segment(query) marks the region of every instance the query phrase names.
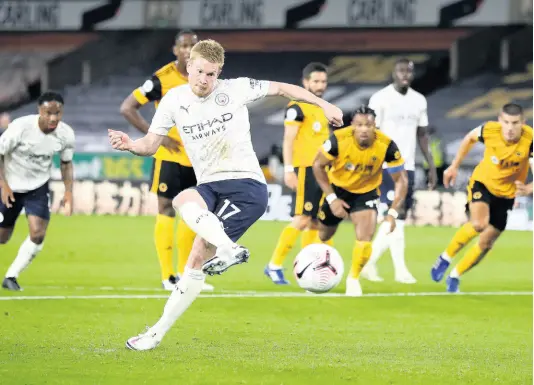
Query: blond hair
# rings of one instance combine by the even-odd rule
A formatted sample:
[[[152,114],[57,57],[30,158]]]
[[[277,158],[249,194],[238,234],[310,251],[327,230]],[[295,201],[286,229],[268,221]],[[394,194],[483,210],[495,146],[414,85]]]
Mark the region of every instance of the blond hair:
[[[192,59],[199,57],[203,58],[211,63],[218,64],[221,68],[224,64],[225,56],[225,51],[221,44],[211,39],[203,40],[196,43],[191,50],[190,57]]]

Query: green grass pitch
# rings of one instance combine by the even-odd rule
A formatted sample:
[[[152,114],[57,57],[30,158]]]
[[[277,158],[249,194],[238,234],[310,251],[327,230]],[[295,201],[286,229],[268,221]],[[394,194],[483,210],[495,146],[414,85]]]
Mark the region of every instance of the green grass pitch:
[[[532,281],[532,232],[509,232],[504,234],[484,261],[464,277],[461,287],[462,292],[498,292],[503,295],[394,296],[393,293],[421,293],[444,292],[444,285],[430,281],[429,269],[452,235],[455,229],[435,228],[406,228],[408,266],[419,281],[414,286],[394,283],[390,255],[384,255],[379,264],[385,283],[362,282],[364,293],[378,293],[383,296],[356,298],[325,296],[295,296],[290,293],[301,293],[293,279],[288,287],[275,287],[262,273],[284,223],[259,222],[242,238],[242,243],[250,248],[252,256],[248,264],[233,268],[222,276],[207,279],[221,296],[210,298],[207,293],[197,300],[154,351],[134,352],[124,348],[125,341],[159,319],[167,293],[160,290],[159,269],[153,245],[153,217],[56,217],[52,219],[44,250],[19,280],[25,290],[20,293],[0,292],[0,384],[188,384],[304,384],[308,385],[367,384],[532,384]],[[0,247],[0,272],[6,272],[27,232],[25,222],[22,218],[10,243]],[[341,227],[335,238],[335,246],[349,263],[354,236],[353,228],[347,224]],[[54,297],[50,299],[15,300],[22,296]],[[296,249],[285,263],[290,270]],[[344,280],[333,292],[344,293]],[[273,297],[277,293],[286,293],[288,297]]]

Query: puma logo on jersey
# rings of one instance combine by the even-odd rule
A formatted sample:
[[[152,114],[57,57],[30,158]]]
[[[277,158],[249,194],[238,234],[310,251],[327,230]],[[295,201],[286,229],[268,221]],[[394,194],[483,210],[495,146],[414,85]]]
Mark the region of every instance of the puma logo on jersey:
[[[189,112],[188,111],[190,107],[191,106],[184,107],[186,106],[180,106],[180,110],[184,110],[188,115]]]

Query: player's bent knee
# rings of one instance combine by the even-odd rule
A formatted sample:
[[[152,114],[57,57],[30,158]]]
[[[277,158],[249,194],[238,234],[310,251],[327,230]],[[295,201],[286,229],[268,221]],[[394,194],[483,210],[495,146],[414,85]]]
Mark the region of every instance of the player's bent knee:
[[[158,212],[160,215],[164,215],[170,217],[174,217],[175,215],[175,210],[173,207],[173,201],[170,199],[162,197],[158,197]]]
[[[300,231],[302,231],[310,226],[312,221],[311,218],[312,217],[301,215],[293,217],[292,226]]]
[[[321,242],[325,242],[331,239],[335,233],[336,232],[336,228],[321,226],[319,229],[319,231],[318,235]]]
[[[489,218],[485,218],[481,220],[477,219],[472,219],[471,222],[473,226],[473,227],[477,233],[481,233],[482,232],[488,227],[489,223]]]
[[[30,240],[35,244],[40,245],[44,242],[45,234],[36,234],[34,235],[30,235]]]
[[[172,201],[172,205],[175,210],[179,211],[180,207],[186,203],[196,203],[202,208],[207,208],[206,203],[200,194],[194,189],[190,188],[185,190],[184,190],[177,195]]]
[[[0,228],[0,245],[3,244],[7,244],[9,241],[11,237],[13,232],[13,228]]]

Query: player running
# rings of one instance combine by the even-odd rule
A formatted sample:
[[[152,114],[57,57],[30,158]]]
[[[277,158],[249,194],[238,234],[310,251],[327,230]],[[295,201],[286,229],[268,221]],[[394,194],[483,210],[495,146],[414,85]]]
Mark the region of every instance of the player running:
[[[322,196],[322,190],[316,182],[311,167],[317,150],[328,137],[330,132],[328,121],[323,111],[319,106],[292,100],[286,108],[285,112],[283,149],[284,167],[284,182],[293,191],[291,213],[293,217],[292,222],[284,228],[273,253],[271,261],[264,269],[264,274],[276,284],[289,284],[284,276],[282,265],[287,255],[294,245],[300,233],[302,232],[301,248],[318,241],[318,229],[317,214]],[[303,70],[303,87],[318,97],[322,97],[327,87],[327,69],[325,65],[313,62],[308,64]]]
[[[0,138],[0,244],[6,244],[9,240],[20,212],[24,208],[28,221],[29,235],[22,244],[14,261],[9,268],[2,283],[4,289],[17,291],[21,289],[17,279],[22,271],[26,268],[42,249],[50,217],[49,202],[49,180],[51,176],[52,158],[55,153],[59,153],[61,162],[60,167],[65,189],[63,201],[65,215],[71,215],[73,208],[73,160],[75,138],[73,128],[61,121],[64,103],[63,96],[54,92],[45,92],[38,99],[38,115],[28,115],[14,120]]]
[[[391,253],[395,274],[395,280],[401,283],[411,284],[417,282],[406,266],[405,257],[405,219],[413,204],[413,195],[414,191],[416,142],[418,142],[421,150],[429,166],[429,188],[433,189],[437,181],[437,175],[432,155],[429,149],[427,102],[424,96],[410,87],[414,77],[414,63],[407,59],[401,59],[396,62],[393,72],[393,83],[377,92],[371,98],[368,106],[376,112],[376,126],[397,143],[404,158],[408,177],[408,190],[404,204],[400,209],[396,229],[393,233],[389,233],[389,224],[383,223],[379,228],[373,244],[373,253],[368,263],[362,273],[362,277],[374,281],[383,281],[376,270],[376,263],[382,254],[389,248]],[[390,206],[392,199],[394,185],[386,169],[384,169],[380,201]]]
[[[355,227],[356,239],[352,254],[352,266],[346,281],[346,296],[362,296],[362,291],[359,278],[362,269],[370,258],[372,250],[371,242],[376,226],[379,201],[379,187],[382,180],[382,166],[384,162],[388,164],[388,172],[394,183],[395,197],[385,218],[389,231],[395,230],[398,213],[407,191],[407,177],[402,156],[395,142],[375,127],[375,112],[365,105],[355,111],[351,126],[335,131],[323,145],[313,164],[313,171],[317,181],[326,197],[318,216],[321,223],[319,234],[321,241],[325,242],[333,237],[340,222],[345,218],[350,218]],[[330,165],[329,172],[325,170]]]
[[[179,220],[176,234],[176,242],[178,253],[178,260],[177,271],[173,266],[173,253],[175,218],[175,211],[172,206],[172,199],[185,189],[196,185],[196,178],[190,161],[183,146],[177,128],[173,127],[163,141],[162,145],[154,155],[151,192],[156,193],[158,198],[158,211],[154,231],[154,239],[161,270],[162,287],[167,290],[173,290],[175,284],[183,272],[196,235],[186,224],[183,220]],[[138,111],[142,106],[153,101],[157,109],[161,99],[170,89],[187,83],[187,64],[191,49],[198,41],[197,34],[189,30],[182,30],[176,36],[173,52],[177,60],[167,64],[154,73],[155,74],[125,99],[121,106],[121,112],[127,120],[131,124],[144,134],[148,133],[149,125]],[[207,291],[213,290],[213,286],[205,283],[203,289]]]
[[[458,230],[444,252],[438,258],[431,270],[432,280],[440,282],[454,257],[475,237],[479,236],[478,242],[468,250],[463,258],[455,267],[446,280],[447,291],[452,293],[459,292],[460,277],[480,262],[491,249],[500,235],[506,229],[508,210],[512,210],[515,196],[531,196],[533,191],[532,182],[527,185],[524,184],[528,175],[529,163],[532,168],[533,152],[533,134],[532,127],[526,125],[522,107],[515,104],[505,104],[502,109],[497,122],[491,121],[476,128],[466,135],[452,164],[444,173],[444,183],[446,188],[454,184],[461,163],[472,147],[478,141],[484,143],[485,149],[483,158],[475,168],[467,186],[468,202],[466,206],[470,220]]]
[[[250,125],[247,104],[269,95],[277,95],[318,105],[322,108],[328,120],[337,126],[342,123],[342,113],[340,109],[298,86],[282,83],[242,78],[226,80],[217,80],[224,64],[224,48],[212,39],[198,42],[193,48],[187,67],[189,76],[187,85],[174,88],[163,97],[146,136],[133,142],[125,133],[109,130],[109,138],[113,148],[144,156],[153,155],[171,128],[177,125],[186,150],[190,157],[198,182],[198,186],[182,191],[173,201],[173,205],[184,220],[197,234],[184,274],[169,298],[160,320],[145,333],[129,339],[126,344],[128,348],[136,350],[148,350],[156,347],[173,324],[191,304],[199,294],[206,275],[221,274],[230,267],[247,261],[250,253],[246,248],[235,243],[265,212],[268,199],[266,182],[251,142]]]

